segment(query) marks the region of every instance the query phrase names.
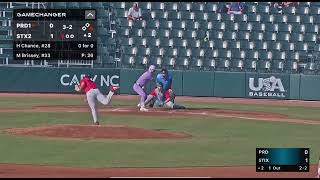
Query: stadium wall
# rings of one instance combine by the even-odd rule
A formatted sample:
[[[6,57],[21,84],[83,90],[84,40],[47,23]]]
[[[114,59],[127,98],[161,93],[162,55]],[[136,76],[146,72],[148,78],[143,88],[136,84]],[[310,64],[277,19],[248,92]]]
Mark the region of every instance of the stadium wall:
[[[300,98],[306,100],[319,100],[320,98],[319,87],[320,89],[320,77],[316,75],[301,75],[300,78]]]
[[[177,96],[203,96],[253,98],[291,99],[312,100],[320,100],[320,94],[318,93],[320,88],[320,77],[315,75],[285,74],[261,73],[237,72],[210,72],[188,71],[169,71],[173,76],[173,88]],[[30,67],[0,67],[0,73],[1,79],[0,92],[24,92],[29,93],[33,92],[44,93],[73,93],[74,85],[78,83],[83,75],[89,73],[97,83],[98,87],[102,90],[107,90],[110,85],[121,85],[120,94],[135,94],[132,89],[133,84],[140,74],[144,72],[143,70],[128,69],[70,68],[52,68]],[[148,92],[156,85],[153,81],[145,87]]]
[[[99,88],[106,88],[110,85],[119,85],[120,81],[120,69],[102,69],[80,68],[49,68],[27,67],[0,67],[0,76],[2,76],[2,82],[0,86],[0,92],[24,92],[31,93],[29,92],[52,93],[62,93],[73,92],[74,85],[78,83],[83,75],[89,73],[92,77],[96,81]]]

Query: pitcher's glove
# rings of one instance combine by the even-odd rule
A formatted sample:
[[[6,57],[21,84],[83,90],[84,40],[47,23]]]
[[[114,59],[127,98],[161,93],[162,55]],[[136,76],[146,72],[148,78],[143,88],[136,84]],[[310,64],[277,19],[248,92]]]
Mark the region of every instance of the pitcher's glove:
[[[75,85],[74,90],[78,92],[80,91],[80,89],[78,85]]]

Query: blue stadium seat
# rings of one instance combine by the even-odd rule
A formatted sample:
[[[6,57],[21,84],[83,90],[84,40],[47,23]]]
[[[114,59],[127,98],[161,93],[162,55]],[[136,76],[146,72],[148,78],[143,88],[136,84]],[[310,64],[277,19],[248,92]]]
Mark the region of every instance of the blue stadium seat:
[[[216,13],[218,11],[218,7],[216,3],[211,2],[207,2],[209,3],[206,3],[205,11],[207,11],[209,13]]]
[[[151,56],[149,59],[149,64],[152,64],[156,66],[156,68],[161,68],[162,66],[163,59],[160,57],[155,56]]]
[[[163,60],[163,66],[168,69],[171,70],[175,68],[176,63],[176,59],[172,57],[164,57]]]
[[[292,33],[291,32],[290,37],[291,42],[300,42],[304,40],[304,35],[299,33]]]
[[[178,3],[176,2],[166,2],[165,5],[165,9],[168,11],[178,11]]]
[[[126,3],[124,2],[114,2],[111,4],[113,8],[118,9],[128,9],[131,7],[128,7],[130,6],[126,7]],[[140,3],[140,7],[141,9],[141,5]],[[103,7],[102,3],[101,4]]]
[[[232,31],[225,31],[227,32],[223,33],[223,39],[226,40],[236,40],[237,38],[237,33]]]
[[[320,13],[320,7],[318,6],[319,7],[315,6],[311,6],[310,9],[309,14],[310,12],[310,15],[314,16],[318,16]]]
[[[185,41],[180,38],[172,38],[173,42],[173,46],[176,47],[183,47],[184,45],[183,44],[184,42]]]
[[[151,16],[153,20],[156,19],[167,20],[169,17],[169,13],[166,11],[159,11],[161,10],[155,11],[154,10],[151,12]]]
[[[257,41],[263,41],[264,39],[264,34],[262,33],[253,31],[251,34],[251,39]]]
[[[164,11],[165,9],[165,3],[163,2],[152,2],[151,5],[151,9],[153,10],[157,10]]]
[[[284,68],[285,72],[290,73],[298,73],[298,65],[297,61],[289,61],[285,63]]]
[[[254,41],[254,48],[260,50],[265,50],[266,51],[268,49],[267,44],[267,42],[259,41]]]
[[[290,34],[287,32],[281,32],[277,33],[277,40],[282,41],[289,41],[290,39]]]
[[[272,72],[277,73],[279,73],[284,72],[285,68],[285,61],[277,60],[273,60],[271,67],[272,71]]]
[[[246,14],[242,14],[244,15],[235,15],[234,18],[234,22],[248,22],[248,15]]]
[[[159,57],[159,56],[163,57],[165,53],[164,50],[164,48],[151,48],[150,51],[152,52],[150,52],[152,56],[156,56]]]
[[[180,20],[181,18],[181,12],[171,11],[169,11],[168,14],[168,20]]]
[[[183,3],[179,3],[178,6],[178,10],[181,11],[189,11],[190,12],[192,8],[192,4],[190,2],[187,2]]]
[[[145,37],[153,37],[153,38],[157,37],[157,35],[158,31],[155,29],[145,29],[143,33]]]
[[[198,11],[203,12],[204,11],[206,6],[205,5],[203,2],[193,2],[191,5],[191,11],[194,12]]]
[[[268,32],[264,33],[265,40],[268,41],[276,41],[277,39],[277,34],[274,32]]]
[[[147,21],[146,24],[146,28],[157,29],[159,29],[160,23],[158,20],[153,20],[155,21]],[[161,21],[161,23],[165,22],[167,21]],[[162,29],[163,28],[163,24],[161,24]]]
[[[304,36],[304,41],[309,42],[311,42],[316,43],[317,35],[313,33],[306,33]]]
[[[284,51],[294,51],[295,49],[294,43],[284,42],[282,42],[281,45],[281,50]]]

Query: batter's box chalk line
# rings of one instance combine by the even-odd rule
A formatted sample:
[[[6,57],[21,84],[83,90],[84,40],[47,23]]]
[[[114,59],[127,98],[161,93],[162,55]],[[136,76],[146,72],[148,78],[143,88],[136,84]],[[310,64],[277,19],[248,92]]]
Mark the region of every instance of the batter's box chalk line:
[[[110,110],[113,112],[129,112],[132,110],[121,108],[116,108],[114,109]]]
[[[198,115],[208,115],[208,113],[206,112],[198,112],[200,113],[196,112],[187,112],[187,114]]]

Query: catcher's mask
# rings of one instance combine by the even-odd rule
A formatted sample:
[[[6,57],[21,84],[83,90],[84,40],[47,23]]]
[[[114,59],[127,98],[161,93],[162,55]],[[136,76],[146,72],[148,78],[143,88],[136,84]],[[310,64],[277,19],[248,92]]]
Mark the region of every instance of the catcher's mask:
[[[157,84],[157,88],[161,88],[162,89],[163,88],[163,84],[160,82],[158,83]]]

